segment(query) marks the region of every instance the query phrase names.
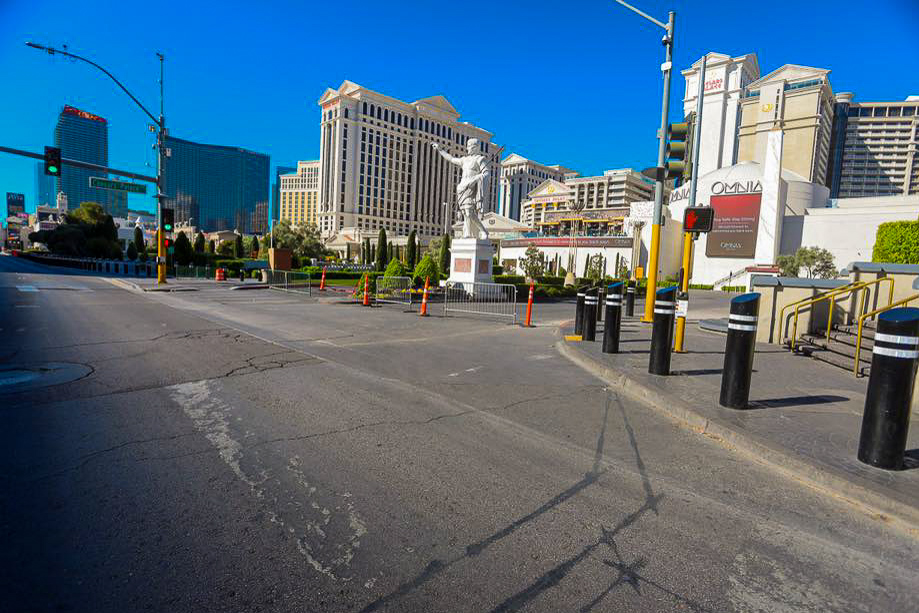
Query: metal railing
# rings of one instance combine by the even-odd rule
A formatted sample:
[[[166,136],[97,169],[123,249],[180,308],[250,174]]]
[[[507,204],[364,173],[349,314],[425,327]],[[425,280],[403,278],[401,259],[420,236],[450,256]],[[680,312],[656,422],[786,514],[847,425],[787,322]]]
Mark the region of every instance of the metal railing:
[[[880,284],[885,281],[889,281],[888,308],[893,300],[894,287],[895,282],[893,277],[881,277],[871,281],[861,282],[857,282],[860,284],[852,291],[859,291],[864,290],[861,295],[861,300],[858,311],[859,317],[865,312],[865,306],[868,293],[867,288],[873,286],[880,290]],[[828,346],[830,342],[830,333],[836,296],[830,297],[830,302],[826,332],[826,345]]]
[[[175,266],[175,278],[196,278],[203,279],[214,278],[216,269],[209,266]]]
[[[794,307],[793,325],[792,334],[790,338],[790,349],[794,352],[797,339],[797,328],[798,320],[801,309],[808,307],[812,308],[816,304],[823,301],[830,301],[829,316],[825,336],[829,344],[829,333],[831,329],[833,308],[837,299],[844,296],[852,297],[854,293],[878,285],[884,281],[890,281],[889,301],[893,299],[894,281],[892,277],[885,277],[866,282],[857,281],[813,297],[800,300],[785,306],[781,309],[779,324],[780,328],[779,339],[783,338],[781,334],[781,327],[785,319],[785,310]],[[863,312],[867,291],[865,291],[862,295],[859,313]],[[787,338],[787,325],[785,330]]]
[[[461,282],[448,282],[443,290],[444,316],[449,312],[458,312],[489,316],[511,318],[515,324],[517,320],[516,298],[517,292],[516,286],[509,284]]]
[[[854,373],[857,378],[859,371],[859,363],[861,347],[863,336],[863,330],[864,322],[869,318],[875,317],[879,314],[895,307],[901,306],[913,301],[919,299],[919,294],[915,294],[899,300],[893,303],[889,302],[887,306],[860,315],[858,319],[856,345],[854,359]]]
[[[266,269],[264,272],[267,274],[269,288],[285,291],[301,293],[311,295],[311,281],[310,274],[305,272],[296,272]]]
[[[413,280],[409,277],[396,276],[386,277],[385,276],[376,278],[376,287],[375,300],[378,302],[405,304],[411,306],[413,302],[413,296],[412,292],[414,288]]]

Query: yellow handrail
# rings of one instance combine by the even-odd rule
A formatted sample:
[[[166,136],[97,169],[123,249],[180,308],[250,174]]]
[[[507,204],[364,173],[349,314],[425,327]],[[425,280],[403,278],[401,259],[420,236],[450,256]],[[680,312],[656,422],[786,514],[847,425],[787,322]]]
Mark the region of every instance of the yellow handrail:
[[[871,281],[857,282],[857,287],[853,288],[854,292],[872,286],[878,286],[885,281],[890,281],[888,300],[888,307],[891,303],[893,298],[895,281],[893,277],[881,277]],[[830,341],[830,332],[832,324],[832,319],[836,296],[831,296],[826,331],[826,344],[829,345]],[[866,290],[861,295],[861,301],[858,312],[860,314],[864,313],[865,303],[868,293]]]
[[[784,315],[787,309],[795,307],[797,312],[797,306],[805,306],[804,303],[810,303],[816,300],[818,301],[835,294],[844,292],[848,290],[853,286],[858,284],[858,282],[854,282],[834,289],[814,297],[814,296],[802,299],[784,306],[780,312],[778,335],[779,342],[781,343],[783,339],[782,332],[782,328],[784,320]]]
[[[815,304],[824,300],[834,299],[839,296],[845,294],[849,295],[861,288],[861,282],[855,282],[832,292],[828,292],[819,296],[813,298],[808,301],[799,304],[794,308],[793,329],[790,348],[794,351],[797,338],[797,326],[800,309],[806,306],[812,307]]]
[[[886,306],[864,314],[859,317],[858,321],[857,336],[855,352],[854,374],[857,377],[859,373],[859,361],[864,321],[869,317],[873,317],[880,313],[908,303],[919,298],[919,293],[902,299],[894,303],[890,303]]]

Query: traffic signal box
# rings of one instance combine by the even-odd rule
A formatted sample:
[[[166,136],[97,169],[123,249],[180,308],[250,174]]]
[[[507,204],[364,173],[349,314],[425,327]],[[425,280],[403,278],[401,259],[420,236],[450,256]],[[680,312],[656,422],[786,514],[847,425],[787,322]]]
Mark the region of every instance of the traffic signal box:
[[[44,157],[44,173],[47,175],[59,177],[61,176],[61,149],[56,147],[45,146]]]
[[[713,207],[687,207],[684,212],[683,228],[684,232],[695,233],[706,233],[712,231],[714,212]]]
[[[673,123],[668,125],[668,134],[666,170],[666,179],[673,179],[680,178],[687,181],[691,176],[691,155],[695,124],[695,113],[693,112],[687,118],[687,122]]]
[[[161,231],[163,232],[164,244],[167,254],[174,254],[174,241],[172,237],[172,233],[174,228],[174,209],[170,208],[161,208]]]

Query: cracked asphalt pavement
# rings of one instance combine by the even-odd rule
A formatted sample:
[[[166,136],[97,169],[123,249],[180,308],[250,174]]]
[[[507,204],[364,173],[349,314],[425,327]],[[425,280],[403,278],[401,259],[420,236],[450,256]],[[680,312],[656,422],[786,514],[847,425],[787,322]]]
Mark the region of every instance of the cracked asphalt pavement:
[[[449,611],[907,612],[919,609],[919,548],[915,539],[878,518],[807,489],[711,439],[681,428],[659,413],[619,397],[556,353],[552,325],[528,330],[495,321],[436,316],[421,319],[394,305],[374,310],[269,291],[236,292],[202,283],[198,291],[155,295],[128,291],[100,279],[0,257],[0,375],[0,416],[0,611],[239,611]],[[569,305],[536,305],[540,324],[568,317]],[[51,363],[76,365],[69,370],[41,368]]]

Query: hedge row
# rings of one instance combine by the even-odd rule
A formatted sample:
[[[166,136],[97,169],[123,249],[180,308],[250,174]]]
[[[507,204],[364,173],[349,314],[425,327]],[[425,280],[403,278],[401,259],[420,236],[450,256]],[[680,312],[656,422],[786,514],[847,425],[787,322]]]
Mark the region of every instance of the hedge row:
[[[871,261],[878,262],[905,264],[919,264],[919,221],[900,221],[882,223],[878,228]]]

